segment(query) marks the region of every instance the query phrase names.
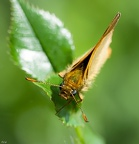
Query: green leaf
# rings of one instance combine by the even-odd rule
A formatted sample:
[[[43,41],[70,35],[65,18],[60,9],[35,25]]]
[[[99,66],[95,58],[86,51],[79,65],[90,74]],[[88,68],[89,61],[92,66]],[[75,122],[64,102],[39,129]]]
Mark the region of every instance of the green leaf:
[[[72,40],[71,35],[67,29],[65,29],[63,23],[53,14],[32,7],[23,1],[21,0],[11,0],[12,17],[11,20],[12,21],[10,31],[9,45],[11,49],[11,54],[16,64],[25,71],[33,77],[37,78],[39,80],[43,80],[53,71],[58,72],[64,70],[67,65],[68,64],[72,62],[72,58],[74,46]]]
[[[56,75],[51,72],[58,72],[64,69],[69,64],[72,62],[72,58],[74,46],[71,38],[71,34],[64,27],[62,22],[55,16],[49,13],[42,10],[37,9],[29,5],[21,0],[11,0],[12,16],[12,22],[10,30],[9,45],[11,49],[11,54],[14,61],[18,66],[29,74],[36,79],[45,82],[33,82],[38,86],[43,89],[46,93],[52,100],[54,103],[56,111],[60,111],[56,114],[66,125],[75,126],[83,125],[84,122],[81,116],[81,112],[79,110],[79,106],[73,101],[69,104],[65,104],[68,102],[59,96],[59,87],[58,87],[62,80]],[[66,106],[61,109],[64,105]],[[53,86],[56,85],[58,86]]]

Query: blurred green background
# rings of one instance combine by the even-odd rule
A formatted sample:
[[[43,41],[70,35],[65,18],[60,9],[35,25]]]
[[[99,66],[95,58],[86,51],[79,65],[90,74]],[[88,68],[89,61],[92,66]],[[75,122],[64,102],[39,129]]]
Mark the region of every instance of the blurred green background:
[[[139,20],[138,16],[139,12],[139,1],[135,0],[129,1],[130,0],[116,1],[108,0],[104,1],[96,0],[77,1],[69,0],[27,0],[32,4],[40,8],[53,13],[63,21],[65,25],[65,27],[69,29],[73,36],[74,43],[76,47],[75,54],[75,58],[81,55],[96,43],[112,19],[118,11],[122,13],[121,18],[115,30],[111,46],[113,51],[111,57],[107,62],[96,79],[94,86],[86,93],[82,108],[88,117],[89,121],[88,125],[92,128],[94,132],[102,136],[105,140],[107,144],[139,144]],[[53,114],[55,113],[53,103],[44,95],[46,94],[34,85],[24,80],[26,74],[14,65],[8,53],[9,49],[7,44],[8,30],[10,23],[10,4],[8,0],[0,0],[0,78],[0,143],[5,142],[12,144],[42,144],[46,143],[53,144],[57,143],[59,144],[72,143],[74,135],[74,131],[70,128],[65,127],[58,118]]]

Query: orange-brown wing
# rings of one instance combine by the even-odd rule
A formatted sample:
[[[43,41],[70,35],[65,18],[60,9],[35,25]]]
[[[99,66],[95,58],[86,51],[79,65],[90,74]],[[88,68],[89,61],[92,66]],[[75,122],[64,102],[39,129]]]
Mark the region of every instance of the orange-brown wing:
[[[90,80],[94,79],[97,74],[98,74],[100,69],[110,55],[111,53],[111,49],[109,47],[112,40],[112,35],[115,27],[119,19],[121,14],[119,13],[118,13],[108,27],[102,36],[100,40],[92,50],[92,53],[87,66],[84,74],[84,79],[90,79]]]
[[[92,49],[88,51],[84,54],[84,55],[80,57],[76,60],[74,61],[72,65],[68,67],[68,69],[61,72],[60,71],[58,75],[63,78],[65,74],[76,69],[80,67],[80,65],[82,65],[87,58],[89,59],[89,57],[90,57],[92,53]],[[88,65],[89,60],[88,59],[88,62],[86,62]],[[86,66],[87,66],[87,65],[86,64]]]
[[[92,75],[92,79],[99,71],[99,70],[103,64],[109,56],[111,52],[111,50],[112,49],[108,48],[111,42],[112,33],[114,28],[120,17],[120,13],[118,13],[113,20],[109,26],[104,33],[102,37],[98,43],[97,43],[95,47],[94,47],[88,51],[82,56],[77,59],[68,69],[63,71],[59,73],[59,76],[63,78],[65,74],[73,70],[77,69],[82,65],[84,64],[85,69],[84,72],[84,79],[86,79]]]

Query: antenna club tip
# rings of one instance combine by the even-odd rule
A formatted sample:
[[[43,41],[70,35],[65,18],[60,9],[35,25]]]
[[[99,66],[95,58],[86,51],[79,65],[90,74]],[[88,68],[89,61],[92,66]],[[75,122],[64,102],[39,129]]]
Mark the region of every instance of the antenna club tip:
[[[118,20],[121,16],[121,13],[119,11],[116,16],[117,18],[118,16]]]
[[[28,81],[35,82],[39,82],[37,80],[30,78],[26,77],[24,78]]]
[[[85,114],[82,114],[82,116],[85,122],[89,122]]]

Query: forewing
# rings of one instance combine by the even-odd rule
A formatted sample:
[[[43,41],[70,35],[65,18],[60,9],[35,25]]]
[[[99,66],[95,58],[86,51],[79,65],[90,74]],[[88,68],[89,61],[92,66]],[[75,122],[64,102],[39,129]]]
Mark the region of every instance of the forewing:
[[[72,65],[67,68],[68,69],[58,73],[58,74],[62,79],[65,75],[65,74],[70,72],[74,70],[79,68],[81,64],[82,65],[84,63],[87,58],[91,55],[92,51],[92,49],[90,49],[90,50],[85,53],[85,54],[74,61]],[[88,61],[89,63],[89,60]],[[86,61],[86,63],[87,63],[87,62]]]
[[[100,69],[110,55],[111,53],[111,49],[109,47],[110,44],[112,39],[112,35],[114,30],[114,28],[120,17],[120,13],[118,13],[110,24],[108,28],[106,30],[102,36],[100,40],[96,45],[96,46],[91,49],[82,56],[80,57],[75,61],[73,63],[68,69],[63,71],[59,73],[59,76],[63,78],[65,74],[71,72],[71,71],[79,68],[82,64],[86,65],[85,67],[83,79],[85,80],[88,79],[92,80],[91,79],[95,78],[95,77],[98,73]]]
[[[95,77],[99,72],[100,69],[110,55],[111,53],[111,49],[109,47],[112,40],[112,36],[114,29],[114,28],[116,25],[120,17],[120,13],[118,13],[108,27],[102,36],[100,40],[92,50],[92,54],[88,63],[86,70],[84,74],[84,79],[91,79],[91,80],[95,78]]]

